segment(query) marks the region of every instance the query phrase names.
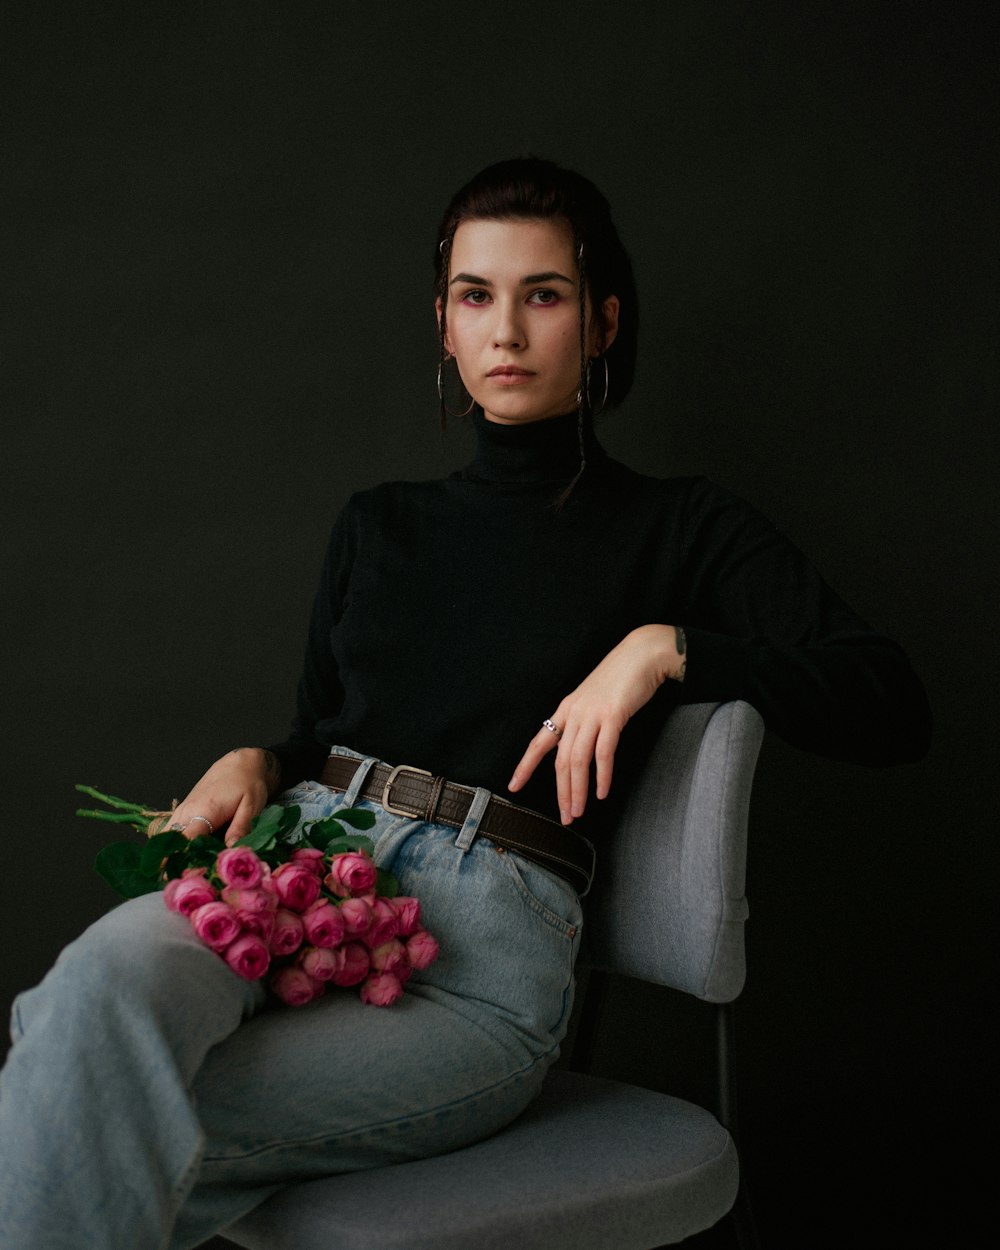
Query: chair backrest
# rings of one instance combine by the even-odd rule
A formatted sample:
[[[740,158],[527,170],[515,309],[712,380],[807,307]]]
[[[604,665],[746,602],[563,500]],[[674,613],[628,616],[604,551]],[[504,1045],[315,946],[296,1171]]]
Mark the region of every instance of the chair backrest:
[[[744,923],[748,914],[745,890],[747,823],[752,778],[764,730],[760,715],[746,702],[682,705],[670,713],[612,834],[599,848],[597,883],[587,905],[585,961],[589,966],[672,987],[711,1002],[727,1002],[738,996],[745,979]]]

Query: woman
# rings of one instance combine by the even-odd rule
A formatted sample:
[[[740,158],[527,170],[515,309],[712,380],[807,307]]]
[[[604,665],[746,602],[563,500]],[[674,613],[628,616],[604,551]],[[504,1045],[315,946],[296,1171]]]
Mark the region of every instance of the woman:
[[[604,199],[586,179],[534,159],[485,169],[452,199],[436,247],[439,389],[471,416],[479,444],[471,465],[442,482],[389,484],[353,497],[334,528],[315,604],[292,736],[280,745],[236,750],[214,764],[175,811],[174,822],[191,834],[225,827],[231,844],[278,791],[311,819],[360,802],[375,814],[376,857],[421,903],[443,953],[390,1012],[373,1011],[348,995],[323,998],[300,1010],[266,1009],[263,989],[238,980],[154,894],[116,908],[67,950],[42,985],[18,999],[0,1100],[0,1234],[18,1248],[195,1246],[291,1180],[371,1167],[453,1148],[501,1128],[535,1095],[567,1026],[592,840],[600,850],[601,816],[619,800],[662,718],[676,702],[748,699],[785,738],[827,754],[878,764],[920,756],[930,724],[922,689],[899,648],[864,625],[824,584],[806,560],[752,509],[702,479],[652,480],[610,460],[595,440],[591,410],[620,402],[631,385],[638,312],[631,270]]]

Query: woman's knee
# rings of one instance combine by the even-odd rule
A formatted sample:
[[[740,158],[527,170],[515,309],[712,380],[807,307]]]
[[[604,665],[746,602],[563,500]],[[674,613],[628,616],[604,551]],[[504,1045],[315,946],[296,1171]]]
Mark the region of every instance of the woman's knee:
[[[57,1015],[63,1028],[70,1028],[72,1020],[99,1019],[106,1023],[125,1013],[136,1021],[150,1015],[163,1016],[179,1012],[209,1025],[208,1016],[222,1014],[237,1021],[252,1009],[257,988],[239,980],[223,961],[200,942],[187,921],[166,908],[161,894],[157,893],[124,902],[94,923],[63,951],[43,982],[18,1000],[16,1020],[22,1031],[44,1015]]]

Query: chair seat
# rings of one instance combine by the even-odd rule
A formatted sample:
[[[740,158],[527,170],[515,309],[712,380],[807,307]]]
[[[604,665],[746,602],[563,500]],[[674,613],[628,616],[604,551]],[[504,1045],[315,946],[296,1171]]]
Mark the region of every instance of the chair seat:
[[[249,1250],[493,1250],[609,1250],[643,1250],[679,1241],[716,1223],[733,1206],[738,1186],[738,1160],[733,1140],[708,1111],[682,1100],[622,1083],[558,1070],[550,1072],[540,1097],[510,1126],[492,1138],[443,1156],[295,1185],[278,1193],[224,1233],[226,1237]]]

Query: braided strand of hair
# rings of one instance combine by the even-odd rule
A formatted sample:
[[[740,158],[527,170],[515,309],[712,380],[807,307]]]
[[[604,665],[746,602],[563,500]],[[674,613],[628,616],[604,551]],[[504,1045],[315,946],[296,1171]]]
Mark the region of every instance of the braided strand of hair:
[[[445,344],[446,332],[446,314],[448,287],[448,277],[450,270],[450,253],[454,230],[453,226],[438,246],[442,258],[441,271],[437,294],[440,301],[439,336],[439,402],[440,428],[443,433],[447,423],[447,411],[445,402],[444,373],[447,356]]]

